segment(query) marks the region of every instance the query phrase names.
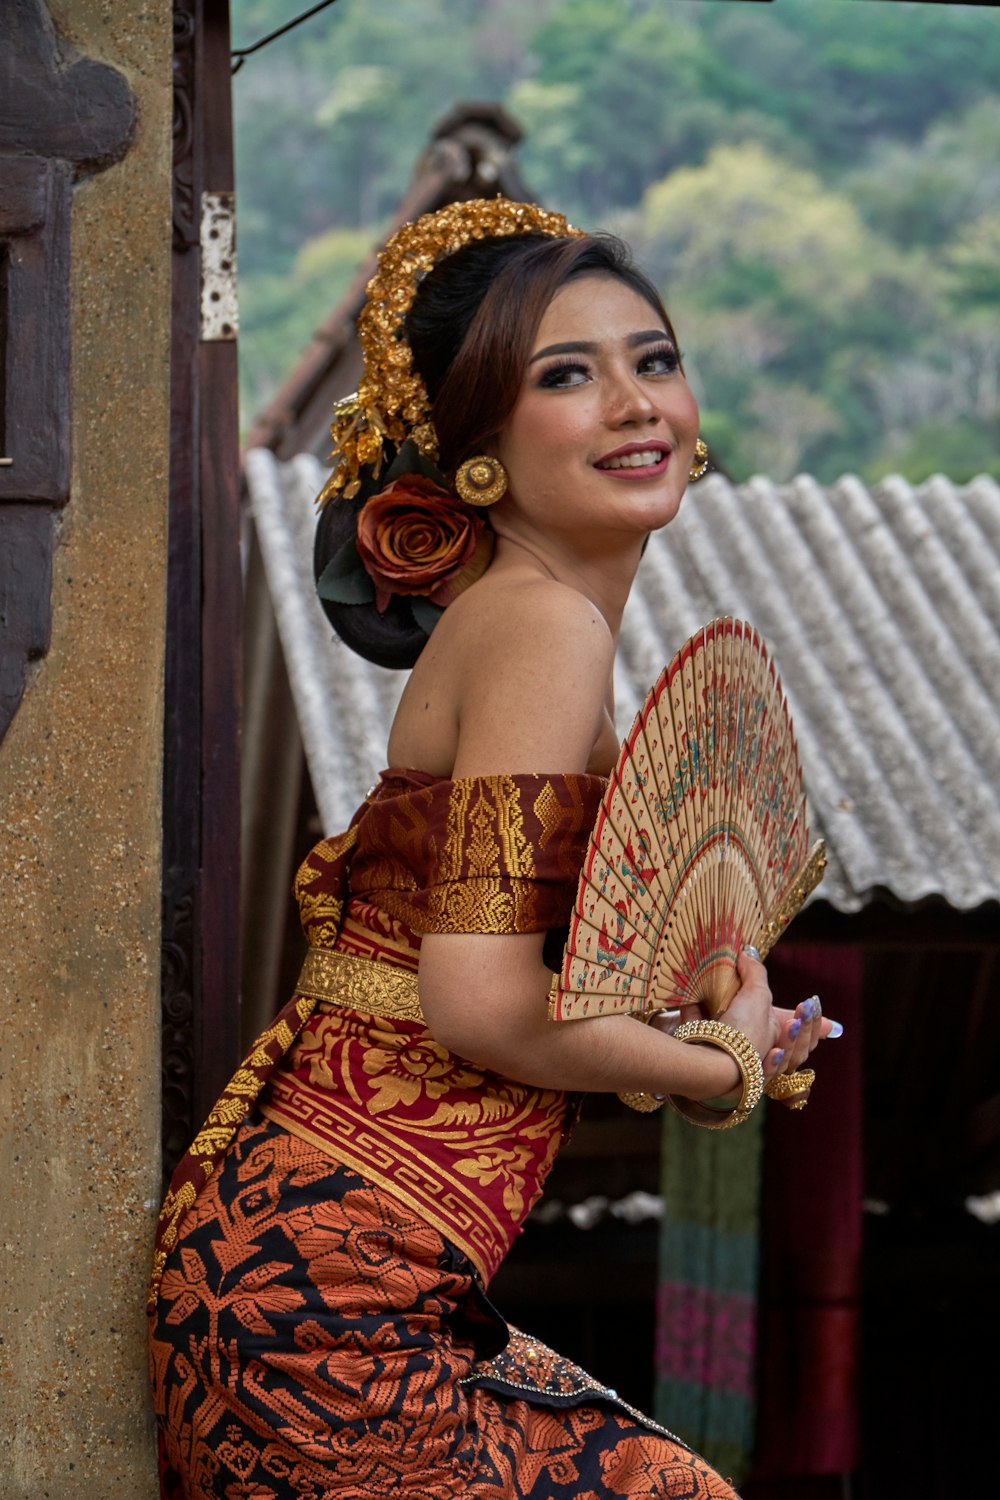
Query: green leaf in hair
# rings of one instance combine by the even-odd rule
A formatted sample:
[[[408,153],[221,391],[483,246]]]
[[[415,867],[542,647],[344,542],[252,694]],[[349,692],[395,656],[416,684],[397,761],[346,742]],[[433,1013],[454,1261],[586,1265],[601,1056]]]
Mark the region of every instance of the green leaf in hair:
[[[444,607],[433,604],[426,596],[412,595],[409,600],[412,615],[417,625],[429,636],[444,612]]]
[[[317,581],[317,592],[322,599],[341,604],[363,604],[375,602],[375,585],[363,566],[353,537],[349,537],[330,560]]]

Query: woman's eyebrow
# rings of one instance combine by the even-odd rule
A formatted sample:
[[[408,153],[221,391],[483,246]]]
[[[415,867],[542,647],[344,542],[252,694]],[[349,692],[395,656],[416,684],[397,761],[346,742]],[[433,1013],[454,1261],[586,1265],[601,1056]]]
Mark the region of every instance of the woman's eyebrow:
[[[533,363],[540,359],[554,355],[577,353],[596,355],[601,347],[597,343],[586,341],[568,341],[547,346],[532,355],[529,364]],[[626,342],[629,348],[640,347],[650,343],[661,342],[670,337],[664,328],[638,332],[629,336]]]

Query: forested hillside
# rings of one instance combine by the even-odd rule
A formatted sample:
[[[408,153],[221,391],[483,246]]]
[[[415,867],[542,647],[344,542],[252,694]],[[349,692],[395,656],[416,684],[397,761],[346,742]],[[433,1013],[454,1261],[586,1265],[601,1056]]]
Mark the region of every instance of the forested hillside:
[[[341,0],[249,60],[235,78],[244,419],[260,406],[342,291],[402,194],[432,126],[459,99],[499,99],[525,128],[521,167],[535,195],[584,226],[624,232],[659,283],[678,326],[707,434],[731,475],[813,473],[826,482],[849,470],[873,479],[893,469],[916,481],[939,469],[957,480],[1000,469],[1000,16],[995,8],[839,0],[561,0]],[[234,45],[246,45],[306,9],[305,0],[235,0]]]

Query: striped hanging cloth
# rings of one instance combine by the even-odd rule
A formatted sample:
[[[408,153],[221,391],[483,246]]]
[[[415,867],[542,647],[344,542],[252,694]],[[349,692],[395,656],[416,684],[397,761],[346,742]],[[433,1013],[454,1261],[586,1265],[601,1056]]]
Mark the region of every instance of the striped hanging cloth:
[[[691,1445],[737,1485],[750,1467],[756,1427],[754,1381],[759,1243],[759,1208],[764,1109],[757,1109],[747,1122],[731,1132],[696,1129],[667,1108],[663,1117],[662,1160],[663,1217],[660,1238],[657,1314],[655,1419],[684,1433]]]

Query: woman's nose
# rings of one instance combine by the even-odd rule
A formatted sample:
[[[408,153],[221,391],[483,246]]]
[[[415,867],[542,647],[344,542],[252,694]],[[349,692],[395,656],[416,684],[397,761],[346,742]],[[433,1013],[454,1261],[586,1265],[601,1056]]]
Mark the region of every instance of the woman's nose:
[[[615,424],[625,424],[633,422],[647,422],[656,417],[656,407],[647,389],[635,378],[630,377],[619,380],[609,396],[608,415]]]

